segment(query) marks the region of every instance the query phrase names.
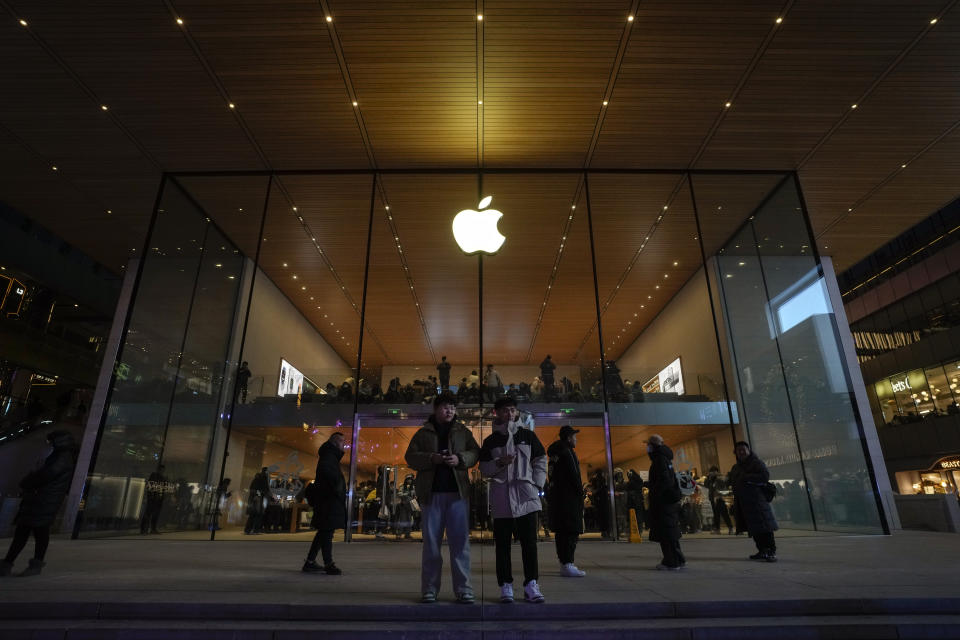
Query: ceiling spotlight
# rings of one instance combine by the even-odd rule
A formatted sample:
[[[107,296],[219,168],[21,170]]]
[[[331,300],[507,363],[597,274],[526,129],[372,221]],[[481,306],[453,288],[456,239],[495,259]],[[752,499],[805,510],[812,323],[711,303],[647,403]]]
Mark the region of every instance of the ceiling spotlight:
[[[108,110],[108,106],[106,105],[101,105],[101,109],[102,111],[106,111]]]
[[[231,102],[228,104],[229,109],[235,109],[235,104]]]
[[[858,108],[858,104],[855,103],[851,105],[851,109],[856,109]]]
[[[930,20],[930,24],[933,25],[937,23],[938,22],[938,18],[934,18]]]
[[[183,19],[178,17],[177,19],[176,17],[176,23],[179,25],[183,25],[184,23]]]
[[[483,15],[478,13],[477,18],[478,21],[482,21],[483,19]]]
[[[51,169],[54,171],[57,171],[58,169],[58,167],[54,165],[52,167],[51,165]]]
[[[26,20],[22,19],[20,19],[19,22],[21,25],[25,27],[28,26],[28,22]]]
[[[673,264],[673,266],[678,266],[678,261],[674,261]]]
[[[357,101],[353,101],[352,104],[352,106],[356,107],[358,106],[358,102]]]
[[[327,15],[325,19],[327,23],[332,23],[333,19],[332,16]]]
[[[728,101],[729,102],[725,102],[724,106],[726,107],[724,108],[730,108],[732,105],[732,103]]]
[[[775,21],[776,24],[780,24],[783,22],[783,18],[781,17],[777,17]]]
[[[482,105],[483,104],[483,100],[478,100],[478,105]]]
[[[906,164],[902,164],[901,167],[902,168],[906,168],[907,165]]]
[[[633,15],[629,15],[627,18],[628,23],[629,22],[633,22],[634,21],[634,17]]]
[[[603,106],[607,106],[608,104],[608,100],[605,100],[602,102]]]

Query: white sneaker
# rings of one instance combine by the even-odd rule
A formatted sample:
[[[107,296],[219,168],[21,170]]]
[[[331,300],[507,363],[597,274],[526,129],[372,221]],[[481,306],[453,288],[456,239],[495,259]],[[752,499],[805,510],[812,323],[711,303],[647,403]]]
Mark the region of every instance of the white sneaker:
[[[512,583],[506,583],[501,586],[500,591],[500,603],[513,603],[514,599],[514,596]]]
[[[543,603],[545,599],[539,588],[536,580],[532,580],[524,586],[525,600],[532,603]]]
[[[561,575],[565,577],[581,577],[585,576],[585,572],[581,570],[572,563],[562,564],[561,571]]]

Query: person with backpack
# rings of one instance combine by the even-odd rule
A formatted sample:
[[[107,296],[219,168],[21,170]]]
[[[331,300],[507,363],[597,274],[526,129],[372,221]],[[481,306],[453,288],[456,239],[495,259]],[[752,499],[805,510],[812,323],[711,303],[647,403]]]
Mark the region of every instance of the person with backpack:
[[[324,572],[329,575],[341,575],[343,571],[334,564],[332,553],[332,542],[334,530],[344,528],[346,524],[346,482],[340,466],[340,460],[344,454],[344,433],[334,432],[318,450],[318,462],[316,470],[316,478],[311,490],[305,492],[309,503],[314,509],[311,525],[317,529],[302,570],[306,573]],[[317,552],[322,552],[323,566],[316,562]]]
[[[777,562],[774,532],[779,528],[770,504],[775,490],[769,481],[770,474],[766,466],[751,449],[748,443],[740,441],[735,444],[734,451],[737,461],[728,475],[735,499],[734,505],[738,530],[743,522],[747,531],[754,540],[758,551],[748,559],[770,562]]]
[[[663,558],[656,566],[657,570],[677,571],[684,567],[686,562],[680,546],[681,533],[679,520],[681,492],[672,461],[674,456],[672,450],[664,444],[662,436],[654,434],[647,440],[647,451],[651,461],[647,484],[650,505],[647,516],[650,528],[649,540],[660,543]]]

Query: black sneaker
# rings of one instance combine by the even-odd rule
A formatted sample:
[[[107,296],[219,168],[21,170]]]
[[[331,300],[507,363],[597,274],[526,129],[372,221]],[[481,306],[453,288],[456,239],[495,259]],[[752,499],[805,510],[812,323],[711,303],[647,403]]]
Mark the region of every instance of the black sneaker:
[[[757,553],[750,556],[749,557],[750,560],[761,561],[765,561],[767,557],[766,552],[761,551]]]
[[[323,569],[327,575],[342,575],[342,570],[335,565],[332,561],[331,563],[324,566]]]
[[[777,562],[777,557],[775,553],[773,552],[768,552],[764,558],[766,562],[773,563]]]
[[[309,573],[317,573],[323,571],[323,567],[315,561],[309,560],[304,563],[302,568],[302,572]]]

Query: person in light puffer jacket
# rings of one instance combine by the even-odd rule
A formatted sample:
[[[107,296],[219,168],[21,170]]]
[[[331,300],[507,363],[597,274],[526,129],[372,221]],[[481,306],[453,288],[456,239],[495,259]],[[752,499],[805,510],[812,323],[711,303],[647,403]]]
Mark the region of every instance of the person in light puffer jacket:
[[[493,424],[493,433],[484,440],[479,457],[481,474],[490,479],[489,499],[494,525],[497,577],[501,590],[501,602],[513,602],[512,572],[510,551],[513,534],[516,530],[521,545],[524,573],[524,596],[527,601],[538,603],[545,601],[537,583],[538,577],[537,544],[541,501],[540,493],[546,481],[548,459],[544,447],[533,431],[521,427],[515,401],[509,395],[497,399],[494,408],[496,419]]]

